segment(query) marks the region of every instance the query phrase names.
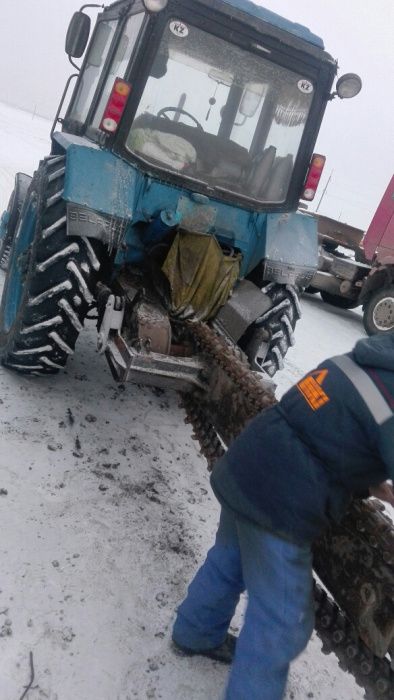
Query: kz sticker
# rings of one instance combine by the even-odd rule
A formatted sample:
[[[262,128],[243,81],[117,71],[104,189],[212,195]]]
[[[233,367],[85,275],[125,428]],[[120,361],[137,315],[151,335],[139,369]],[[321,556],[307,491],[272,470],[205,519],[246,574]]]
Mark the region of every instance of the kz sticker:
[[[185,38],[188,36],[189,32],[187,25],[180,21],[172,21],[169,26],[171,32],[176,36],[180,38]]]
[[[299,80],[297,84],[298,88],[301,92],[305,94],[309,94],[313,92],[313,85],[309,80],[303,79]]]

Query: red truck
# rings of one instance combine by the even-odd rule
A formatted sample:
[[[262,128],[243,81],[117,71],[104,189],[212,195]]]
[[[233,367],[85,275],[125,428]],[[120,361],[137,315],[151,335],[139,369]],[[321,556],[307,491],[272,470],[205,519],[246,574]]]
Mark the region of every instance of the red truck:
[[[317,215],[320,246],[318,270],[315,274],[307,291],[312,292],[319,291],[324,301],[338,307],[348,309],[362,306],[364,327],[369,335],[381,332],[388,332],[394,330],[394,175],[385,192],[368,229],[365,233],[361,230],[326,217]]]

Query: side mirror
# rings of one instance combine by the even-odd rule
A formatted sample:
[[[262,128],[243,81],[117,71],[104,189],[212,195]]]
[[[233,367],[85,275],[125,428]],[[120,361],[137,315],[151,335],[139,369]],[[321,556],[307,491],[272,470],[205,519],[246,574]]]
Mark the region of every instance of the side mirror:
[[[360,77],[357,74],[349,73],[341,76],[337,82],[336,87],[336,95],[341,99],[353,98],[361,91],[362,87],[362,82]]]
[[[73,58],[80,58],[83,54],[86,48],[90,32],[91,21],[89,16],[80,11],[74,12],[74,14],[69,25],[66,37],[65,48],[67,55]]]

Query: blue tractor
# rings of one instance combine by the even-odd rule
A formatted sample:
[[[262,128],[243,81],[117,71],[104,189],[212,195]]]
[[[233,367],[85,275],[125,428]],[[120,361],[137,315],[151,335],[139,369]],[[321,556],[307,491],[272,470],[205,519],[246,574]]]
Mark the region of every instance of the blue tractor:
[[[332,97],[352,97],[362,88],[359,77],[350,73],[338,80],[335,93],[331,92],[338,65],[325,51],[321,39],[299,24],[294,24],[246,0],[118,0],[102,10],[88,45],[91,18],[82,10],[74,14],[65,41],[71,63],[85,55],[81,68],[68,81],[53,125],[51,154],[42,160],[32,178],[18,172],[8,208],[1,218],[0,264],[7,272],[0,310],[0,359],[3,365],[23,373],[50,375],[64,367],[91,308],[97,309],[99,350],[106,356],[116,381],[175,388],[182,393],[185,407],[206,459],[213,462],[251,416],[274,401],[269,380],[282,365],[299,315],[298,292],[310,282],[317,266],[318,242],[315,218],[297,212],[300,198],[312,201],[325,159],[312,153],[325,108]],[[392,603],[392,574],[385,567],[392,559],[392,532],[382,516],[369,509],[362,526],[351,524],[359,533],[346,550],[342,533],[321,546],[318,573],[358,627],[350,633],[348,622],[322,589],[316,589],[317,631],[367,687],[378,688],[378,697],[391,697],[393,673],[382,658],[392,646],[393,627],[387,626]],[[77,81],[64,118],[59,117],[72,79]],[[344,549],[358,570],[342,566]],[[375,662],[359,635],[373,648]]]
[[[84,55],[82,66],[68,81],[51,134],[51,154],[42,160],[32,178],[18,172],[8,208],[1,218],[1,265],[8,270],[0,310],[0,357],[3,365],[24,373],[52,374],[65,366],[91,307],[98,308],[98,349],[106,354],[115,379],[185,389],[200,382],[201,367],[186,326],[194,321],[206,323],[230,345],[237,348],[253,369],[271,376],[282,366],[299,314],[298,293],[309,284],[317,265],[317,233],[314,219],[296,212],[300,198],[313,199],[325,159],[312,153],[327,102],[335,95],[351,98],[362,86],[355,74],[343,76],[331,92],[338,65],[324,50],[323,41],[308,30],[246,0],[119,0],[100,11],[89,45],[90,17],[82,10],[74,14],[66,38],[66,51],[72,64]],[[75,77],[77,82],[64,117],[60,117],[67,89]]]

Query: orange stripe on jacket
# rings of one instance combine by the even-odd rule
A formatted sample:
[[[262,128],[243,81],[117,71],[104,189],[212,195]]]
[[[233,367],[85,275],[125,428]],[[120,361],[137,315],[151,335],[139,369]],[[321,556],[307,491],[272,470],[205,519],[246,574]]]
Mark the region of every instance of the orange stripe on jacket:
[[[328,369],[323,369],[321,370],[315,370],[308,375],[297,384],[297,388],[306,400],[310,407],[315,411],[319,409],[331,400],[322,387],[322,385],[328,373]]]

